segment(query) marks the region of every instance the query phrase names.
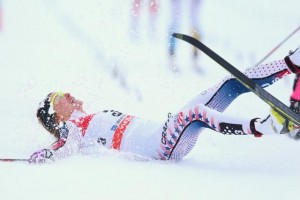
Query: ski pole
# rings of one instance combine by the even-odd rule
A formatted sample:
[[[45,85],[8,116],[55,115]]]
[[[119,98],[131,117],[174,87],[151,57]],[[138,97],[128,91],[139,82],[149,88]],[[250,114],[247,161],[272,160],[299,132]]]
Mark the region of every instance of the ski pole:
[[[28,162],[28,159],[13,159],[10,158],[6,159],[0,159],[0,162]]]
[[[261,64],[263,62],[272,54],[284,43],[291,37],[299,30],[300,30],[300,26],[297,28],[290,34],[281,42],[274,48],[263,58],[254,66],[257,66]]]

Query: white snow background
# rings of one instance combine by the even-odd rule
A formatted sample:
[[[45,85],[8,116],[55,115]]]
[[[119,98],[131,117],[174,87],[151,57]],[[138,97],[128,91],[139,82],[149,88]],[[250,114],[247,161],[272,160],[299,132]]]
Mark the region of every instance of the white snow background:
[[[201,73],[194,70],[191,58],[191,46],[179,40],[176,61],[181,73],[173,73],[169,68],[167,53],[170,8],[169,1],[161,1],[157,18],[156,35],[149,35],[147,1],[144,1],[139,30],[138,39],[130,37],[130,1],[70,0],[2,0],[3,20],[3,27],[0,33],[0,114],[0,158],[28,158],[33,151],[49,146],[54,139],[39,125],[35,115],[38,104],[49,92],[56,91],[69,92],[85,102],[85,109],[90,113],[108,109],[113,109],[145,118],[165,121],[168,112],[174,112],[197,94],[217,83],[228,73],[209,58],[202,53],[199,62]],[[258,139],[250,136],[226,136],[206,129],[199,137],[197,144],[191,153],[180,162],[142,161],[133,156],[101,149],[100,156],[77,155],[48,165],[30,165],[22,163],[0,163],[0,200],[28,199],[32,200],[61,199],[85,199],[89,200],[104,199],[139,199],[143,200],[176,199],[231,199],[262,199],[285,200],[298,199],[300,195],[300,141],[295,141],[284,135],[266,136]],[[232,64],[242,71],[254,65],[288,35],[300,25],[299,0],[250,0],[204,0],[199,14],[202,31],[202,41]],[[270,107],[254,95],[249,93],[240,97],[226,110],[227,114],[243,117],[264,117]],[[291,90],[294,76],[290,75],[267,90],[287,104]],[[299,31],[265,61],[282,59],[291,50],[297,48],[300,42]],[[188,1],[184,1],[182,8],[181,32],[190,35]]]

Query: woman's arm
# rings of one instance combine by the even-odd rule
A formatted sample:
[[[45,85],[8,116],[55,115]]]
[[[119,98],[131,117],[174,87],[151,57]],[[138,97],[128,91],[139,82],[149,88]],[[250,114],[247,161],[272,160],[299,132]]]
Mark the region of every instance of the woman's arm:
[[[79,128],[74,124],[71,122],[66,122],[60,129],[60,138],[55,142],[48,148],[42,149],[35,152],[31,155],[29,159],[29,163],[50,163],[58,159],[61,159],[74,154],[74,153],[78,152],[80,143],[82,139]]]

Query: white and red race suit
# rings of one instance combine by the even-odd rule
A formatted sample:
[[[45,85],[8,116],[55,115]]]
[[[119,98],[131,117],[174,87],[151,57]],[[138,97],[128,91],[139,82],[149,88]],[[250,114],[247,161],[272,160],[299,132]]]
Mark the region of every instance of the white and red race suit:
[[[194,146],[200,133],[204,128],[208,128],[224,134],[245,135],[252,134],[250,123],[251,119],[242,119],[235,117],[230,117],[222,113],[238,95],[249,92],[249,89],[244,86],[231,76],[227,76],[217,85],[203,92],[197,96],[188,103],[175,114],[169,116],[165,122],[155,122],[119,112],[114,110],[105,110],[101,112],[89,115],[75,111],[70,118],[65,124],[65,128],[61,134],[61,138],[49,148],[52,153],[54,158],[61,158],[82,151],[87,148],[99,148],[104,147],[124,152],[128,152],[148,158],[163,160],[176,159],[182,159]],[[291,72],[288,68],[284,60],[281,60],[248,69],[245,73],[247,76],[263,87],[270,85]]]

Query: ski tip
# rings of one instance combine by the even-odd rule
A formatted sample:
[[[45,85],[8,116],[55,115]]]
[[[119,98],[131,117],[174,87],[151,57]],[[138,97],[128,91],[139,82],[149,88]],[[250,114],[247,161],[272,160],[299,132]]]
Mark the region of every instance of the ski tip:
[[[184,34],[177,33],[173,33],[172,36],[176,38],[182,39],[183,35]]]

